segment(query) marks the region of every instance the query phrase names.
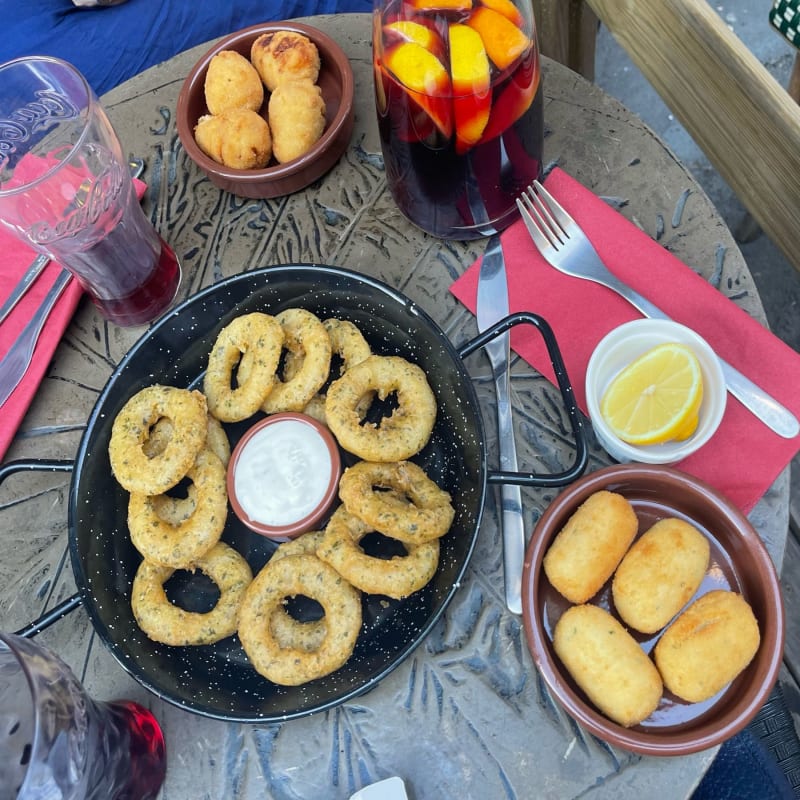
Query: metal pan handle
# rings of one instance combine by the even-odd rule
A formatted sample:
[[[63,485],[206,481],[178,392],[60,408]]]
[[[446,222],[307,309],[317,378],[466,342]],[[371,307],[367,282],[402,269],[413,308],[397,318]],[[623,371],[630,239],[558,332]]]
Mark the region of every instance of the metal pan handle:
[[[531,312],[517,312],[500,320],[485,331],[458,348],[459,355],[463,359],[484,346],[488,342],[519,324],[528,324],[534,326],[539,332],[544,340],[562,399],[563,404],[569,419],[575,446],[575,453],[573,462],[569,468],[561,472],[544,474],[507,471],[487,471],[487,484],[500,484],[509,483],[535,487],[556,487],[569,484],[582,475],[588,465],[588,448],[582,419],[558,344],[551,328],[544,318]]]
[[[47,611],[37,619],[15,632],[15,635],[26,638],[31,638],[82,604],[82,598],[80,593],[75,593]],[[0,466],[0,485],[8,477],[19,472],[45,471],[58,472],[71,472],[73,468],[73,462],[60,460],[43,460],[35,459],[30,461],[22,460],[12,461]]]

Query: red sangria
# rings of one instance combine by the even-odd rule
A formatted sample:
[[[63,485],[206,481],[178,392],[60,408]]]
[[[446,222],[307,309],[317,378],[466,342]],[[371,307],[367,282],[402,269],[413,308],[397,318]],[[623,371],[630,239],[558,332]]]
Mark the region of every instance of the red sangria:
[[[117,220],[113,218],[71,236],[72,242],[62,244],[62,261],[80,282],[102,315],[108,320],[120,326],[134,326],[149,323],[166,310],[174,301],[181,279],[181,268],[176,255],[155,230],[143,212],[132,186],[129,182],[121,191],[128,194],[127,202],[119,201],[123,212]]]
[[[541,72],[531,0],[375,0],[373,47],[376,104],[378,124],[388,184],[399,209],[416,225],[437,237],[466,240],[488,235],[508,226],[518,215],[515,199],[529,183],[542,177],[543,126]]]

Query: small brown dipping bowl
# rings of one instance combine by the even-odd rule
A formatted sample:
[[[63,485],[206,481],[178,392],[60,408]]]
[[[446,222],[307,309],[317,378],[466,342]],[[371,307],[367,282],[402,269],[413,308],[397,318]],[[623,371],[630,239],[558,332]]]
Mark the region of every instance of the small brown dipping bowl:
[[[254,25],[222,38],[195,64],[185,80],[178,97],[176,119],[179,138],[190,158],[204,171],[215,186],[238,196],[257,199],[278,197],[296,192],[306,187],[329,171],[347,148],[352,134],[354,118],[353,108],[354,82],[352,68],[346,55],[334,40],[316,28],[299,22],[287,21]],[[205,101],[204,84],[210,60],[222,50],[234,50],[249,60],[252,43],[262,34],[279,30],[293,31],[304,35],[314,42],[319,50],[321,65],[318,81],[326,107],[326,125],[322,136],[310,150],[301,157],[282,164],[272,162],[267,168],[249,170],[226,167],[207,156],[198,146],[194,137],[194,129],[199,118],[208,113]],[[266,98],[261,113],[266,118]]]
[[[709,485],[673,468],[657,465],[618,465],[598,470],[577,481],[556,497],[539,520],[526,553],[523,576],[523,618],[528,647],[551,692],[572,717],[594,735],[615,746],[647,755],[668,756],[685,755],[718,745],[744,728],[765,702],[777,678],[782,659],[785,619],[779,580],[770,557],[755,529],[734,505]],[[603,489],[619,493],[630,501],[639,519],[639,535],[663,517],[677,517],[691,523],[708,538],[711,551],[709,569],[695,598],[713,589],[729,589],[741,593],[752,608],[759,625],[761,641],[754,659],[736,679],[713,698],[701,703],[688,703],[665,690],[657,710],[641,724],[627,729],[604,716],[589,701],[564,668],[554,650],[552,640],[556,622],[571,604],[550,585],[541,564],[550,544],[578,506],[592,494]],[[610,580],[590,602],[614,613]],[[640,634],[628,629],[649,655],[662,634]]]
[[[288,541],[314,529],[317,524],[323,520],[337,496],[342,467],[338,445],[329,430],[316,420],[304,414],[285,412],[267,416],[248,429],[234,448],[227,469],[227,488],[229,501],[234,512],[244,525],[265,537],[279,541]],[[330,463],[328,482],[317,505],[301,517],[282,523],[271,524],[250,516],[237,495],[236,471],[243,453],[252,443],[254,438],[269,426],[279,426],[287,422],[307,426],[309,435],[327,450]],[[267,495],[280,495],[284,486],[284,498],[290,493],[286,489],[291,490],[290,481],[307,473],[308,466],[300,452],[283,450],[276,457],[285,468],[278,477],[259,474],[260,483],[259,488]]]

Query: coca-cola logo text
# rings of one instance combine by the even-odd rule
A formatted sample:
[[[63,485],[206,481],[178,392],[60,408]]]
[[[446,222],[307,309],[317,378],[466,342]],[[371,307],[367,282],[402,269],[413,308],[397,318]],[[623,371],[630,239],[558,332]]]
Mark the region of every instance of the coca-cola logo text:
[[[66,210],[65,217],[54,224],[41,220],[31,227],[29,234],[34,242],[44,245],[68,237],[95,226],[100,218],[111,208],[120,206],[117,199],[123,187],[123,168],[114,161],[106,173],[91,182],[87,181],[79,187],[77,194]]]
[[[45,89],[35,93],[35,100],[16,110],[7,119],[0,119],[0,165],[4,165],[12,154],[16,152],[20,143],[26,142],[40,132],[47,129],[53,122],[77,118],[80,110],[66,97],[51,89]]]

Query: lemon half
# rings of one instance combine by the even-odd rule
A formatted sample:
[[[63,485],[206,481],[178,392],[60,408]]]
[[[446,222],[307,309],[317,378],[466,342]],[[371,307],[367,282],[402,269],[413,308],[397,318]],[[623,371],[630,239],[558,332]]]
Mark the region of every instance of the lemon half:
[[[648,445],[689,438],[697,427],[703,394],[703,382],[700,364],[692,349],[680,343],[665,343],[651,348],[626,367],[614,378],[602,397],[600,404],[601,414],[615,435],[625,442],[636,445]]]

